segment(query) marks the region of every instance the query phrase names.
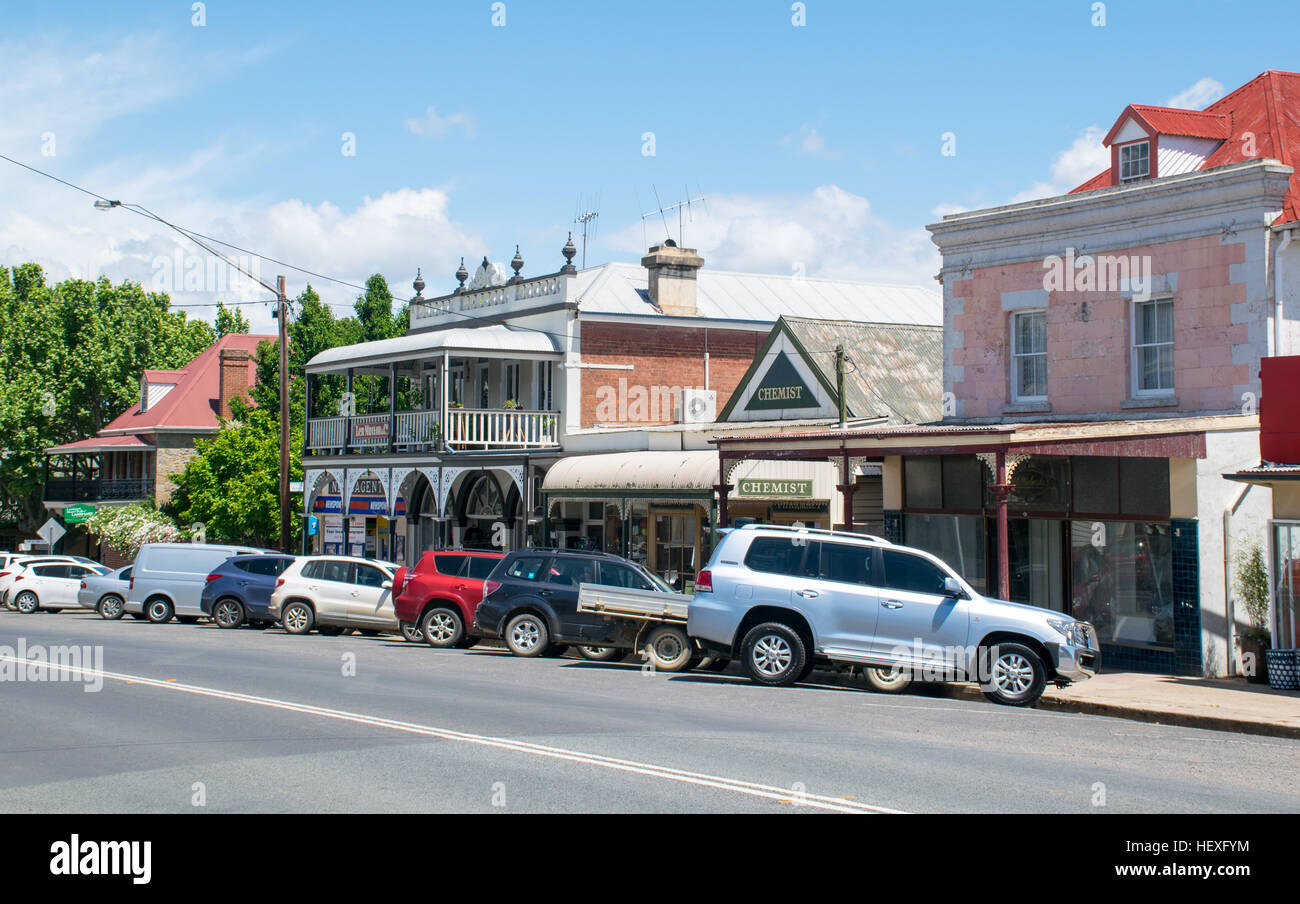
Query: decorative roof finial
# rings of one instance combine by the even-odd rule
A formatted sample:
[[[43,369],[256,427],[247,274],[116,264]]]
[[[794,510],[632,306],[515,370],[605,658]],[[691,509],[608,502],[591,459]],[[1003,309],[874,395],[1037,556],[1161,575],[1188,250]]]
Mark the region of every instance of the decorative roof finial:
[[[420,268],[417,268],[417,276],[412,285],[416,292],[416,297],[417,299],[422,297],[422,292],[426,285],[422,278]]]
[[[523,281],[521,271],[524,265],[524,261],[520,253],[519,245],[517,245],[515,254],[511,262],[511,266],[514,271],[514,276],[509,280],[509,284],[515,284]]]
[[[562,250],[562,253],[566,260],[566,264],[561,268],[560,273],[565,274],[573,274],[577,273],[577,268],[573,265],[573,260],[577,253],[577,249],[573,242],[572,231],[568,236],[568,240]]]
[[[469,276],[469,274],[465,266],[464,259],[462,256],[459,267],[455,274],[459,284],[453,294],[462,294],[465,288],[465,283]]]

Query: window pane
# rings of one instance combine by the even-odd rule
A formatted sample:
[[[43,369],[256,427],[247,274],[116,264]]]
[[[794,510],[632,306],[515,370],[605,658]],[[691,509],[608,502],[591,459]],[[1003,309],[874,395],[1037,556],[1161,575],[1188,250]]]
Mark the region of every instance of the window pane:
[[[381,570],[368,565],[356,564],[355,583],[361,586],[379,588],[389,578]]]
[[[904,515],[904,535],[906,544],[927,551],[946,562],[980,593],[986,593],[986,523],[983,516]]]
[[[574,557],[557,557],[552,563],[549,579],[551,583],[569,586],[576,586],[581,583],[596,583],[596,564],[594,560]]]
[[[879,580],[873,580],[871,565],[874,557],[872,548],[841,543],[821,542],[821,549],[819,577],[825,580],[863,585],[879,585]]]
[[[931,562],[911,553],[887,549],[882,551],[885,572],[883,586],[894,590],[935,595],[943,595],[946,574]]]
[[[796,542],[796,538],[772,537],[758,537],[753,540],[747,553],[744,562],[747,567],[756,571],[793,576],[801,575],[801,565],[806,551],[811,547],[815,555],[817,543],[804,540],[801,545]]]
[[[449,555],[438,555],[434,557],[435,561],[435,567],[440,574],[447,576],[462,576],[466,562],[467,556]]]
[[[1075,511],[1087,513],[1110,514],[1119,512],[1119,481],[1118,459],[1111,457],[1079,457],[1072,458],[1073,480],[1073,507]]]
[[[983,490],[988,472],[981,462],[973,456],[958,456],[954,455],[941,457],[943,480],[943,508],[951,510],[978,510],[982,509]]]
[[[1171,567],[1172,559],[1168,523],[1163,523],[1071,521],[1071,572],[1073,616],[1093,623],[1102,642],[1141,646],[1172,646],[1174,638]]]
[[[1168,516],[1170,508],[1169,468],[1167,459],[1124,458],[1120,462],[1120,512],[1124,514]]]
[[[1156,341],[1163,343],[1173,343],[1173,306],[1172,301],[1164,301],[1156,304],[1157,314],[1157,320]]]
[[[937,457],[906,457],[904,461],[905,505],[910,508],[938,509],[942,507],[941,484],[941,460]]]
[[[519,557],[507,570],[506,575],[511,578],[532,581],[538,581],[544,579],[543,571],[548,560],[543,557]]]
[[[498,563],[499,559],[483,556],[485,557],[469,557],[469,578],[476,580],[485,580],[492,572]]]

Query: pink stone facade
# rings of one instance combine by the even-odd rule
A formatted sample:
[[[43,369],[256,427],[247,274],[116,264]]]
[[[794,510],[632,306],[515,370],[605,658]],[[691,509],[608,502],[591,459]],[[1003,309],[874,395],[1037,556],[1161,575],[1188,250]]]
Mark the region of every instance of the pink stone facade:
[[[1053,291],[1046,294],[1048,407],[1052,416],[1132,415],[1140,407],[1162,415],[1237,411],[1251,387],[1258,398],[1258,362],[1265,349],[1253,347],[1247,324],[1246,244],[1210,235],[1127,249],[1107,249],[1104,254],[1149,257],[1153,299],[1173,297],[1175,405],[1168,398],[1142,404],[1133,400],[1132,300],[1120,291]],[[958,419],[1003,419],[1019,417],[1012,398],[1012,317],[1018,305],[1045,289],[1043,260],[1032,261],[977,269],[964,278],[950,279],[947,326],[951,336],[946,389],[953,394]],[[1008,310],[1003,293],[1020,293]]]

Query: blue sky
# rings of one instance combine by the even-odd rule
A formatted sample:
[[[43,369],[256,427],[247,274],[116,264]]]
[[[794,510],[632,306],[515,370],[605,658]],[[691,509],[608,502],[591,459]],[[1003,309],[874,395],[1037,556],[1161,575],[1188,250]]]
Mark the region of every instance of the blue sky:
[[[600,232],[587,260],[634,259],[645,243],[639,214],[690,191],[710,199],[686,230],[711,266],[788,273],[799,264],[808,274],[932,285],[938,259],[922,227],[945,211],[1059,193],[1100,169],[1100,137],[1128,102],[1211,101],[1268,68],[1290,68],[1285,33],[1229,4],[1109,1],[1099,28],[1091,1],[906,5],[806,0],[806,27],[792,25],[792,2],[551,3],[505,0],[505,26],[494,26],[491,0],[437,3],[251,3],[210,0],[196,28],[190,3],[43,3],[7,10],[0,45],[0,151],[114,197],[135,201],[190,227],[353,282],[382,271],[402,295],[420,265],[433,292],[447,290],[459,256],[507,261],[521,244],[528,274],[553,271],[580,196],[599,198]],[[0,253],[6,263],[38,259],[56,276],[101,272],[148,282],[174,240],[126,214],[93,212],[85,199],[5,164],[0,167]],[[173,294],[194,304],[233,294],[206,284]],[[314,281],[334,301],[349,302],[356,292]],[[945,132],[956,135],[956,156],[940,153]],[[344,132],[355,135],[355,156],[342,154]],[[648,223],[644,236],[663,239],[663,223]],[[645,132],[654,132],[654,156],[643,154]],[[306,279],[289,271],[291,290]]]

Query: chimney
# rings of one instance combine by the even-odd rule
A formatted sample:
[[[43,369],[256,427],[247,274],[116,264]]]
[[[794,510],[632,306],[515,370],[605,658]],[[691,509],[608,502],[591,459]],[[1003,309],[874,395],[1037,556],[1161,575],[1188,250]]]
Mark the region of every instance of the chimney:
[[[249,378],[249,371],[251,356],[247,350],[235,348],[222,348],[220,352],[219,413],[222,418],[229,420],[232,416],[230,402],[233,397],[238,396],[248,400]]]
[[[664,244],[651,247],[648,254],[642,258],[641,264],[649,271],[649,293],[652,300],[665,314],[680,316],[696,316],[698,312],[697,301],[697,271],[704,265],[704,260],[694,249],[680,248],[669,238]]]

